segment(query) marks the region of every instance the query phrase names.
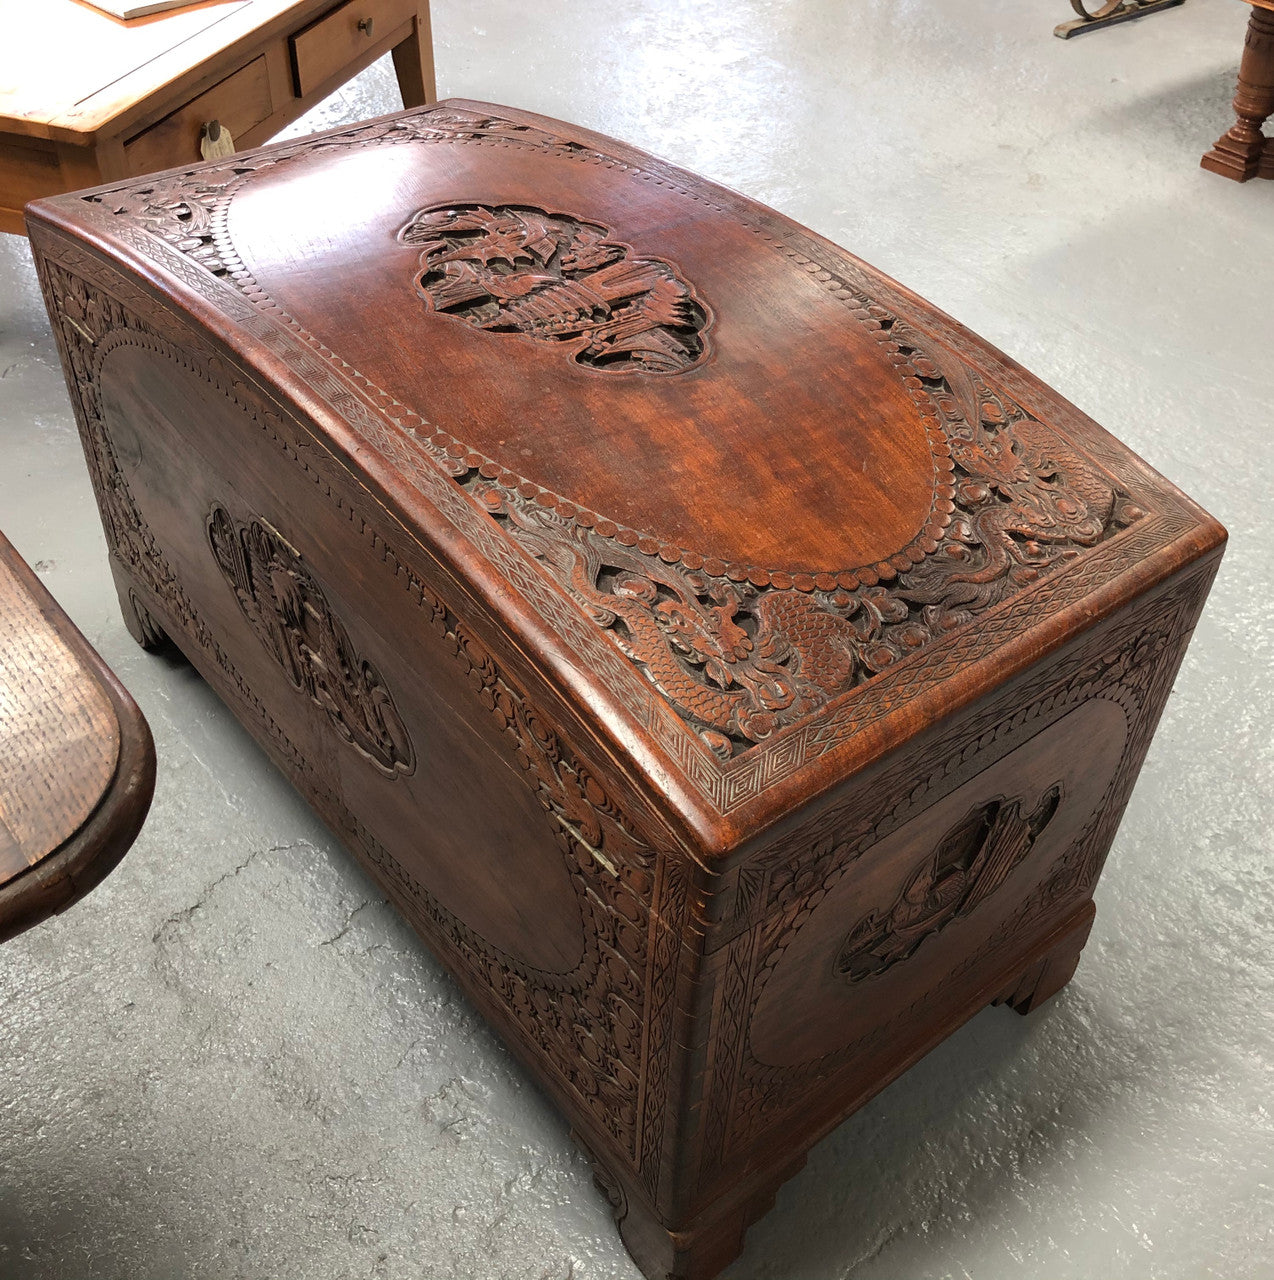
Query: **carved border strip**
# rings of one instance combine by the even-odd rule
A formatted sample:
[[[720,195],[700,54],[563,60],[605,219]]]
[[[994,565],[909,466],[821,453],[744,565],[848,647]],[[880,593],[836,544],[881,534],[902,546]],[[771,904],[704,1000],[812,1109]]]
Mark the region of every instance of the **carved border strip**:
[[[492,658],[359,513],[347,508],[358,530],[467,667],[542,799],[585,919],[586,953],[571,975],[548,974],[526,966],[480,937],[426,891],[326,785],[246,683],[185,592],[131,496],[99,417],[94,370],[119,341],[139,344],[173,359],[239,407],[338,507],[346,507],[332,483],[313,467],[286,436],[308,441],[308,433],[243,370],[228,384],[226,362],[148,298],[91,255],[82,265],[120,285],[132,304],[185,344],[178,348],[109,294],[99,297],[63,263],[36,259],[47,297],[58,299],[61,322],[54,330],[78,385],[74,405],[111,548],[182,632],[208,657],[223,691],[247,707],[307,791],[397,887],[396,897],[432,941],[483,987],[493,990],[546,1065],[621,1148],[640,1172],[653,1199],[658,1189],[680,938],[687,906],[685,871],[673,854],[654,854],[640,842],[570,749],[501,673]],[[577,835],[583,823],[593,848],[604,847],[617,875],[605,871]],[[620,897],[639,905],[640,928],[631,928]],[[582,1030],[601,1053],[582,1055],[577,1044]],[[531,996],[538,990],[550,995],[543,1009]],[[628,975],[616,986],[614,963]]]

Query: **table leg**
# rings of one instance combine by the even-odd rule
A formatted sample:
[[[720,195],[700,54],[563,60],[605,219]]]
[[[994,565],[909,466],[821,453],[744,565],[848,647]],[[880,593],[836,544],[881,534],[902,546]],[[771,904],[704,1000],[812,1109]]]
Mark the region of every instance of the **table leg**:
[[[1274,177],[1274,146],[1264,138],[1260,127],[1274,111],[1274,11],[1255,7],[1250,17],[1233,105],[1237,121],[1202,158],[1201,166],[1210,171],[1241,182],[1256,176]]]
[[[429,5],[427,0],[422,0],[417,12],[413,35],[393,48],[392,54],[403,103],[405,109],[437,101]]]

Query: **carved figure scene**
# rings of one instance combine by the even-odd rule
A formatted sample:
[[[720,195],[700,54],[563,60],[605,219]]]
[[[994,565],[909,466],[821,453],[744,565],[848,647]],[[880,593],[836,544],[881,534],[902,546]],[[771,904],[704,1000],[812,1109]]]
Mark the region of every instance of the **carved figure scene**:
[[[291,685],[324,711],[339,735],[387,776],[413,771],[415,754],[399,714],[376,668],[357,652],[343,624],[334,614],[320,586],[304,566],[298,552],[263,521],[237,522],[220,506],[214,506],[207,523],[209,542],[218,564],[251,628],[279,664]]]
[[[539,340],[566,344],[576,364],[611,374],[682,372],[700,362],[706,354],[707,311],[671,264],[656,258],[636,257],[631,247],[612,240],[606,227],[528,207],[463,205],[420,210],[399,233],[400,242],[422,248],[416,288],[431,310],[492,332],[521,334]]]
[[[890,909],[868,913],[847,935],[836,958],[836,972],[851,983],[882,974],[914,955],[921,945],[957,918],[966,917],[1005,883],[1056,813],[1062,794],[1060,783],[1048,789],[1029,814],[1022,814],[1023,800],[993,800],[972,810],[943,836],[933,854],[910,875]]]

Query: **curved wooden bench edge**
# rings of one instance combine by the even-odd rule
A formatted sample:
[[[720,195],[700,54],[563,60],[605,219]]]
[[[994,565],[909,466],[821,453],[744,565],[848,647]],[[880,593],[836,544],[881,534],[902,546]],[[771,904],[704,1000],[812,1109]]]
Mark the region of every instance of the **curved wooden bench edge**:
[[[136,702],[16,550],[0,534],[0,549],[21,581],[39,603],[42,613],[89,675],[107,695],[119,727],[119,751],[114,774],[88,817],[61,845],[0,887],[0,943],[5,941],[80,900],[116,866],[136,838],[149,810],[155,783],[156,761],[152,732]]]

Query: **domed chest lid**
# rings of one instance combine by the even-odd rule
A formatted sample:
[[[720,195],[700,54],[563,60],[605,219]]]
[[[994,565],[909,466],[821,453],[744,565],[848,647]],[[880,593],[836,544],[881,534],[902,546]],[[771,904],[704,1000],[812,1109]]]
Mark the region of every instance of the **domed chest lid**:
[[[372,453],[412,484],[504,580],[497,593],[506,624],[540,628],[535,643],[650,774],[720,814],[774,809],[809,785],[807,768],[852,770],[913,731],[904,709],[943,683],[966,699],[1026,661],[1028,632],[1088,625],[1084,598],[1207,518],[1096,426],[1004,357],[863,263],[770,210],[620,144],[553,121],[479,103],[451,102],[96,197],[99,222],[139,226],[187,259],[184,278],[270,347],[309,396],[335,410]],[[199,263],[213,291],[190,275],[189,260]]]

